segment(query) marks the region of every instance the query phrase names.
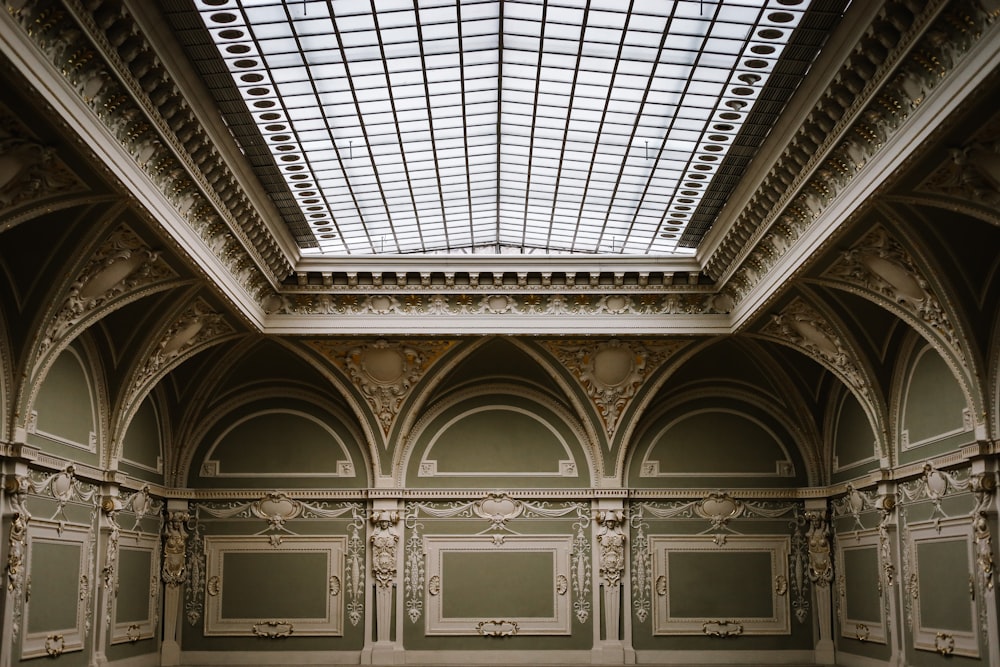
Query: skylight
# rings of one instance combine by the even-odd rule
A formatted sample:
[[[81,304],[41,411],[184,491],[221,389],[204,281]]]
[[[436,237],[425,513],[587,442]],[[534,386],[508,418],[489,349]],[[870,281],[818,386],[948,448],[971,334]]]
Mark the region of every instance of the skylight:
[[[305,255],[350,255],[435,253],[489,253],[663,255],[692,255],[679,241],[810,0],[398,0],[195,0],[196,6],[284,182],[285,196],[307,223],[309,238],[301,241]]]

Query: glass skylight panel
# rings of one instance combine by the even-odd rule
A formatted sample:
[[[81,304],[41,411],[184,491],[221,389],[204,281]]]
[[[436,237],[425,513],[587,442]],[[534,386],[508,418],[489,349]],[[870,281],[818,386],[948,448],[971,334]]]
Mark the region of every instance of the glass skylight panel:
[[[302,252],[352,255],[423,252],[523,252],[645,254],[692,253],[677,244],[811,0],[684,0],[627,4],[610,0],[378,0],[374,4],[352,0],[195,0],[197,9],[274,161],[314,236],[315,246]]]

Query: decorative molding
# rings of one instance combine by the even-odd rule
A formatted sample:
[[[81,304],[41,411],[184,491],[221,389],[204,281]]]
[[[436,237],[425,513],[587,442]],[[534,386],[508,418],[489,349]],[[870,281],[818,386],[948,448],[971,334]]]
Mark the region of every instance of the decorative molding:
[[[743,206],[726,235],[710,255],[703,271],[725,283],[725,290],[738,304],[789,251],[883,148],[892,142],[930,93],[934,91],[995,22],[995,13],[976,2],[942,6],[942,2],[921,5],[920,10],[896,0],[880,12],[884,18],[863,36],[834,81],[759,186],[753,198]]]
[[[570,597],[556,594],[558,577],[570,567],[572,539],[569,535],[508,535],[500,544],[487,535],[425,535],[423,539],[427,560],[427,572],[432,577],[438,577],[442,587],[438,594],[432,596],[428,590],[424,601],[427,612],[424,634],[428,636],[464,636],[487,633],[491,636],[510,636],[511,624],[516,625],[516,635],[572,635],[572,607]],[[551,555],[552,569],[549,573],[552,608],[551,616],[524,616],[502,621],[479,621],[474,618],[445,616],[446,603],[445,596],[463,593],[446,587],[447,573],[444,569],[444,557],[446,553],[474,554],[479,553],[499,554],[530,553],[546,553]],[[497,624],[503,624],[504,635],[493,634],[500,629]],[[490,572],[482,572],[482,578],[489,580]]]
[[[937,469],[932,462],[925,462],[922,469],[923,474],[916,479],[901,482],[898,486],[899,494],[902,500],[912,503],[920,501],[929,500],[933,505],[932,517],[938,522],[947,516],[942,507],[942,499],[951,494],[966,492],[972,488],[972,479],[968,469],[945,471]]]
[[[286,638],[292,635],[294,631],[294,624],[284,621],[271,620],[267,621],[260,621],[251,625],[250,633],[254,636],[270,639],[277,639]]]
[[[808,541],[809,571],[809,578],[817,587],[826,587],[834,578],[833,558],[831,552],[831,536],[830,525],[824,512],[809,511],[804,514],[809,526],[806,534]]]
[[[343,636],[343,604],[339,595],[330,595],[330,583],[334,577],[338,583],[343,580],[347,538],[342,536],[288,535],[277,545],[263,544],[252,535],[209,535],[204,538],[206,558],[205,572],[208,579],[218,577],[220,584],[220,594],[205,599],[205,623],[203,632],[205,636],[267,636],[276,633],[282,636],[290,634],[292,623],[284,621],[261,621],[248,627],[252,621],[245,612],[229,616],[223,616],[223,600],[226,595],[226,586],[246,586],[246,580],[235,583],[231,574],[227,575],[223,568],[226,554],[251,554],[261,557],[293,556],[297,554],[322,554],[325,558],[325,568],[309,586],[317,586],[324,599],[324,609],[314,616],[293,618],[295,636]],[[254,573],[266,577],[267,573]]]
[[[632,560],[631,569],[632,603],[634,616],[639,623],[645,623],[650,611],[652,587],[651,583],[652,573],[651,555],[647,534],[650,525],[644,521],[643,507],[640,503],[630,508],[628,517],[632,535]],[[663,582],[664,594],[666,583],[665,577]]]
[[[711,286],[698,286],[697,291],[673,292],[622,292],[605,285],[577,286],[555,293],[528,291],[492,291],[481,295],[477,286],[462,290],[459,294],[443,293],[439,287],[400,290],[383,293],[381,284],[363,288],[356,294],[320,294],[272,293],[262,298],[261,306],[268,315],[269,324],[279,326],[286,320],[295,321],[302,316],[359,316],[381,318],[410,318],[474,316],[541,319],[555,316],[611,319],[623,316],[644,316],[651,319],[666,316],[716,315],[722,317],[727,316],[733,306],[730,295],[715,292]]]
[[[62,349],[86,325],[115,308],[150,292],[153,286],[177,278],[177,273],[161,260],[159,251],[152,250],[128,225],[122,224],[107,237],[72,283],[61,305],[52,317],[38,344],[32,376],[36,379],[55,353]]]
[[[661,343],[626,341],[613,339],[598,343],[582,340],[547,340],[540,343],[546,348],[574,375],[596,407],[609,439],[613,437],[623,416],[639,389],[661,365],[689,342],[684,340]]]
[[[992,506],[997,484],[995,472],[987,472],[971,477],[971,486],[977,498],[976,508],[972,512],[973,539],[975,548],[979,579],[984,592],[992,592],[994,588],[995,568],[992,547],[992,537],[988,515],[989,509]]]
[[[348,376],[364,397],[374,412],[381,427],[383,436],[387,436],[403,404],[413,388],[439,358],[455,345],[456,341],[389,341],[382,339],[369,343],[341,342],[326,339],[306,341],[309,345]]]
[[[168,588],[177,588],[188,580],[188,572],[186,562],[186,541],[188,537],[188,529],[187,525],[192,516],[186,511],[172,510],[167,512],[167,517],[163,527],[164,543],[163,551],[162,578]]]
[[[145,618],[117,620],[117,609],[119,590],[123,583],[134,586],[137,582],[121,582],[117,569],[114,573],[108,603],[109,623],[112,627],[111,644],[132,643],[141,640],[150,639],[154,637],[158,628],[158,616],[160,604],[160,587],[157,574],[160,564],[160,541],[157,536],[127,532],[119,534],[119,544],[115,545],[118,551],[130,550],[143,552],[148,555],[150,581],[147,586],[148,604]],[[116,565],[118,560],[116,553]]]
[[[788,579],[790,540],[787,536],[734,536],[721,545],[708,536],[674,535],[650,535],[650,543],[653,565],[652,575],[657,583],[657,596],[653,601],[652,632],[654,636],[697,635],[725,636],[748,635],[786,635],[791,632],[787,600],[771,585],[771,611],[768,616],[730,618],[726,620],[692,616],[674,616],[671,596],[673,592],[667,587],[671,577],[671,554],[766,553],[770,562],[769,571],[764,575],[771,584],[780,576]],[[709,574],[705,574],[705,587],[713,587]]]
[[[649,518],[658,519],[690,518],[697,517],[708,520],[710,525],[706,532],[714,532],[713,539],[719,545],[724,545],[728,534],[741,534],[730,526],[730,522],[738,518],[747,519],[753,518],[774,519],[798,512],[800,506],[796,503],[762,500],[737,499],[722,491],[713,491],[696,500],[680,500],[653,502],[641,502],[631,510],[649,513]]]
[[[885,644],[888,640],[888,619],[886,595],[882,580],[885,564],[882,559],[878,530],[856,531],[852,542],[842,539],[837,541],[837,559],[841,566],[835,577],[838,596],[836,602],[841,636],[861,641]],[[846,570],[846,553],[852,550],[868,551],[877,562],[878,590],[879,597],[878,618],[848,618],[847,579],[849,574]]]
[[[164,329],[157,342],[149,351],[145,359],[130,380],[130,390],[124,402],[125,405],[132,405],[171,370],[193,355],[231,335],[236,331],[223,314],[218,312],[203,299],[199,298],[180,314]]]
[[[364,614],[365,576],[365,542],[362,536],[364,529],[363,507],[356,503],[352,513],[352,520],[349,525],[346,546],[345,585],[347,592],[346,608],[348,619],[352,626],[357,626],[362,619]]]
[[[1000,119],[995,118],[961,144],[948,148],[948,158],[934,171],[921,182],[916,191],[965,200],[982,209],[996,225],[996,211],[1000,201],[1000,174],[994,157],[1000,150]],[[978,217],[983,217],[983,212],[977,212]]]
[[[393,590],[396,586],[397,572],[397,554],[400,536],[395,526],[400,518],[396,511],[373,511],[370,519],[373,527],[370,539],[372,554],[372,574],[375,585],[376,617],[376,628],[378,641],[391,641],[390,630],[393,613]]]
[[[200,506],[196,506],[194,514],[187,525],[189,532],[186,548],[186,561],[189,565],[188,576],[188,583],[184,588],[184,615],[190,626],[196,626],[203,617],[205,592],[208,588],[206,572],[206,558],[204,541],[203,528],[199,521]]]
[[[744,632],[744,628],[743,624],[727,620],[717,620],[713,621],[707,621],[702,624],[702,633],[708,636],[720,638],[735,637],[741,636]]]
[[[481,636],[488,637],[511,637],[518,634],[519,626],[516,621],[498,620],[486,620],[478,622],[475,629]]]

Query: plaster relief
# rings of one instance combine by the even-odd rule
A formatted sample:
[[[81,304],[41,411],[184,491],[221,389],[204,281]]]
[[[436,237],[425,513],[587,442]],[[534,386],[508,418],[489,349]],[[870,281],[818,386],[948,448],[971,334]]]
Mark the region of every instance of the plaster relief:
[[[404,341],[392,342],[382,339],[369,343],[355,344],[321,340],[308,341],[308,344],[348,375],[370,405],[383,431],[383,435],[387,436],[403,403],[415,386],[434,362],[454,345],[454,341]]]
[[[641,344],[612,339],[604,342],[595,344],[588,341],[546,341],[542,342],[577,379],[584,388],[597,410],[609,439],[615,434],[624,412],[643,384],[661,365],[687,343],[683,341],[660,344]]]

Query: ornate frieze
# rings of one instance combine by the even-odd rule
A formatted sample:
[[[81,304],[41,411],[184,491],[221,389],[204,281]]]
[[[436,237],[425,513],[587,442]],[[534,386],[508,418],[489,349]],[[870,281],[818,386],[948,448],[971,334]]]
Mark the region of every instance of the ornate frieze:
[[[124,6],[104,1],[84,7],[76,0],[8,3],[10,17],[76,92],[81,103],[91,109],[163,196],[205,241],[246,292],[255,296],[269,284],[279,284],[291,271],[291,265],[272,234],[226,164],[159,59]],[[234,240],[223,249],[207,243],[216,237]],[[268,270],[268,279],[259,273],[259,266]],[[206,238],[206,230],[215,227],[216,233]]]
[[[79,329],[79,325],[108,311],[112,304],[120,304],[148,293],[151,286],[176,277],[176,273],[160,259],[159,252],[151,249],[127,225],[121,225],[109,236],[93,255],[83,270],[72,283],[63,302],[40,339],[35,365],[35,376],[51,351],[57,350],[71,339]]]
[[[951,147],[948,152],[948,159],[917,187],[917,191],[965,200],[986,210],[986,214],[996,221],[997,207],[1000,203],[1000,162],[996,159],[1000,149],[1000,117],[995,119],[961,145]]]
[[[542,342],[573,375],[581,384],[596,407],[609,438],[615,434],[623,413],[642,385],[657,369],[679,349],[686,345],[686,341],[640,344],[635,342],[613,339],[598,343],[581,340],[550,340]]]
[[[606,286],[595,286],[589,291],[545,292],[530,291],[526,293],[501,291],[480,294],[478,288],[457,293],[441,293],[438,288],[427,288],[416,292],[361,294],[314,294],[272,293],[262,299],[262,307],[269,316],[295,315],[434,316],[467,315],[512,315],[527,316],[582,315],[611,317],[625,315],[678,315],[727,314],[733,305],[727,295],[701,291],[697,293],[610,293]],[[271,319],[279,323],[280,317]]]
[[[725,282],[724,290],[740,302],[874,157],[996,20],[996,13],[979,2],[950,3],[939,11],[940,1],[917,6],[897,0],[887,4],[827,90],[747,205],[743,206],[732,227],[705,265],[704,272]]]
[[[435,361],[454,345],[456,341],[393,341],[379,340],[369,343],[343,342],[328,340],[314,340],[307,343],[346,373],[371,406],[381,426],[383,434],[387,436],[405,399]]]

